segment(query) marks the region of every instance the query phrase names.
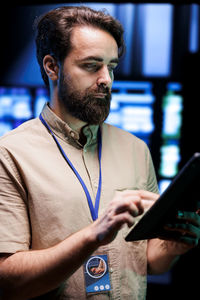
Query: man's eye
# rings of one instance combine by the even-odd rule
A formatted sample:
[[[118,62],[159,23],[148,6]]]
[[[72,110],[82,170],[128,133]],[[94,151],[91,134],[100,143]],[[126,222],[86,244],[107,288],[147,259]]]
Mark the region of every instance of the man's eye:
[[[108,70],[112,72],[114,71],[117,66],[115,65],[110,65],[109,67],[108,65]]]
[[[97,70],[98,68],[99,67],[95,64],[84,64],[84,68],[89,71]]]

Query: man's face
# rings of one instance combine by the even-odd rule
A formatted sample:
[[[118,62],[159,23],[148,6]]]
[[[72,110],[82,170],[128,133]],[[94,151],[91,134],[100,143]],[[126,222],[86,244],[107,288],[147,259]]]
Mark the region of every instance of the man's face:
[[[118,47],[114,38],[107,32],[97,28],[85,26],[74,28],[71,38],[72,49],[65,59],[60,73],[60,77],[58,89],[59,94],[59,98],[64,104],[66,109],[72,116],[89,124],[101,124],[107,117],[110,110],[111,90],[113,79],[113,71],[118,63]]]

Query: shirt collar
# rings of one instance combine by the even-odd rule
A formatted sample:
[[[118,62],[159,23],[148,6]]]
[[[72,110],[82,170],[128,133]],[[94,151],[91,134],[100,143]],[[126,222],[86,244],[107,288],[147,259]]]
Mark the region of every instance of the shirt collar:
[[[68,124],[58,117],[50,108],[48,103],[47,102],[44,106],[42,111],[42,115],[45,120],[51,128],[54,133],[62,139],[66,141],[77,148],[82,148],[84,147],[83,146],[79,141],[79,133],[71,128]],[[87,147],[95,143],[97,143],[97,134],[99,126],[97,125],[87,125],[83,127],[83,132],[86,137],[87,140],[85,145],[84,146],[85,147]]]

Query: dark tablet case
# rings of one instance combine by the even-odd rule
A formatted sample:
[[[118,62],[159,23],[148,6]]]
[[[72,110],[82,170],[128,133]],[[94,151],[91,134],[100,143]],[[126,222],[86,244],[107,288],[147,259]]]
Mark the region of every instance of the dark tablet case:
[[[192,157],[181,170],[176,176],[168,187],[159,198],[130,231],[124,240],[129,241],[133,241],[149,239],[154,238],[161,236],[165,236],[167,238],[169,232],[163,228],[165,224],[173,222],[177,214],[178,210],[191,211],[196,211],[200,206],[200,153],[195,153]]]

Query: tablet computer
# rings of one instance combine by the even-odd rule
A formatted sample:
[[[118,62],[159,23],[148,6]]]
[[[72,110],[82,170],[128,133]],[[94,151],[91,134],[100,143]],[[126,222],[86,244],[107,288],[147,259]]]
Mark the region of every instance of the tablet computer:
[[[195,153],[191,158],[175,177],[167,188],[159,198],[129,232],[125,239],[127,241],[134,241],[155,238],[161,236],[168,237],[169,231],[164,230],[164,225],[174,222],[173,221],[176,217],[178,210],[191,211],[195,211],[199,208],[200,200],[200,153]]]

